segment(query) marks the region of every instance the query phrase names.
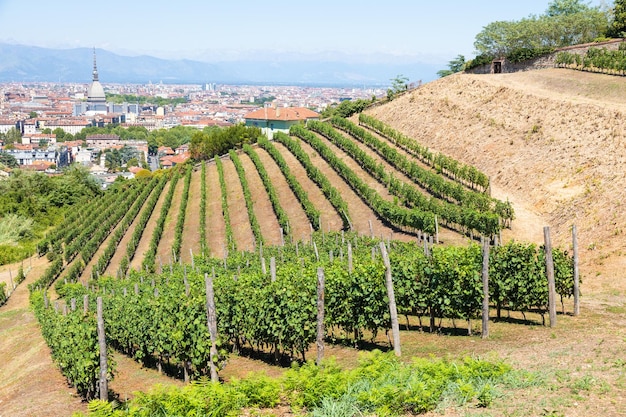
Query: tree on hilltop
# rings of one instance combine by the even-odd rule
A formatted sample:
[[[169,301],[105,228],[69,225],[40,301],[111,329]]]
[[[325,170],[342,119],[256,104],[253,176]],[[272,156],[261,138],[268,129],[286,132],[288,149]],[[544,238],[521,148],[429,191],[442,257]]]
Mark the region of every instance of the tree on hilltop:
[[[611,37],[620,38],[626,38],[626,0],[615,0],[614,4],[613,13],[613,17],[607,34]]]
[[[550,17],[565,15],[569,15],[588,11],[591,9],[589,5],[581,2],[580,0],[553,0],[549,5],[546,11],[546,15]]]
[[[448,63],[448,69],[441,70],[436,73],[440,78],[460,72],[464,70],[465,63],[465,59],[464,55],[459,54],[459,55]]]

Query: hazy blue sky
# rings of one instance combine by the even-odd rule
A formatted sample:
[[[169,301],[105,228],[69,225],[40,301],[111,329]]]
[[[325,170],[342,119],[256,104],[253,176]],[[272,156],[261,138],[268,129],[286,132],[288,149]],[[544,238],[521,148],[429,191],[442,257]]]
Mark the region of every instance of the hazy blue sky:
[[[166,58],[187,58],[207,61],[257,55],[259,51],[315,53],[333,51],[345,53],[402,55],[430,62],[446,62],[460,53],[468,58],[474,55],[473,41],[476,34],[488,23],[498,20],[516,20],[529,15],[544,13],[550,0],[333,0],[320,0],[308,2],[277,0],[264,1],[254,0],[154,0],[148,1],[108,0],[104,1],[82,0],[0,0],[0,42],[5,42],[58,48],[95,47],[127,55],[146,54]],[[602,0],[593,0],[590,4],[599,5]]]

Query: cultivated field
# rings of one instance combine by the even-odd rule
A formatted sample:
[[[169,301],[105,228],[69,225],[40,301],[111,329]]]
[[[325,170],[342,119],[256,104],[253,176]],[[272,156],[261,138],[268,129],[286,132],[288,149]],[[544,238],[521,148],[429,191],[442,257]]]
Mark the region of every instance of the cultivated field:
[[[623,250],[626,220],[624,163],[626,159],[626,78],[555,69],[493,76],[454,75],[423,86],[365,112],[435,151],[472,165],[489,176],[492,197],[512,203],[516,215],[511,228],[502,230],[502,239],[543,243],[542,226],[551,226],[555,245],[570,249],[572,224],[577,224],[581,253],[582,297],[581,316],[560,315],[557,328],[542,327],[539,316],[529,314],[530,322],[516,323],[523,318],[518,312],[492,325],[489,341],[450,330],[443,335],[417,331],[402,331],[403,357],[420,356],[502,358],[517,369],[531,371],[536,380],[499,395],[488,410],[467,406],[438,411],[444,415],[553,416],[626,415],[626,332],[625,328],[626,254]],[[154,269],[159,270],[180,258],[187,263],[202,252],[200,226],[205,215],[206,253],[219,259],[232,249],[259,250],[249,215],[256,217],[265,246],[281,244],[280,220],[249,154],[239,152],[253,207],[247,208],[243,186],[232,159],[223,157],[223,188],[215,161],[207,163],[204,171],[197,164],[186,183],[183,171],[172,193],[168,211],[163,210],[172,181],[164,186],[128,265],[134,269],[141,269],[159,218],[164,214],[162,235],[156,246]],[[41,276],[49,263],[43,258],[34,258],[25,283],[21,284],[0,312],[0,416],[66,415],[87,408],[66,384],[50,357],[28,305],[28,285]],[[342,216],[347,216],[356,233],[413,242],[419,237],[406,227],[402,231],[381,217],[311,145],[299,141],[314,167],[323,173],[347,204],[346,214],[337,211],[292,152],[280,142],[274,145],[320,215],[316,220],[309,217],[273,158],[264,147],[253,147],[269,175],[289,222],[284,239],[308,241],[313,223],[321,220],[320,231],[342,230]],[[177,380],[147,369],[121,355],[117,356],[118,373],[110,388],[124,399],[157,383],[182,384]],[[388,185],[375,178],[364,166],[327,138],[315,132],[315,136],[385,201],[402,205],[402,200],[391,194]],[[281,368],[250,357],[232,355],[221,376],[226,379],[243,376],[250,370],[263,370],[272,375],[281,374]],[[105,274],[117,275],[131,236],[143,211],[130,220]],[[359,151],[374,159],[394,178],[409,184],[413,181],[362,143],[354,140]],[[354,366],[357,355],[352,347],[330,344],[325,352],[344,366]],[[462,245],[471,241],[467,235],[441,225],[438,236],[441,242]],[[122,221],[118,222],[79,277],[86,281]],[[374,131],[369,133],[409,159],[410,154]],[[179,254],[173,253],[179,219],[184,218]],[[203,182],[206,194],[206,212],[200,211]],[[379,335],[376,344],[386,346],[386,335]],[[424,185],[414,184],[421,194],[429,194]],[[184,195],[188,195],[185,211],[180,213]],[[445,322],[447,329],[464,323]],[[9,267],[2,267],[0,277],[2,281]],[[566,310],[571,313],[571,302],[566,300]],[[67,277],[69,267],[59,277]],[[225,207],[230,221],[225,221]]]

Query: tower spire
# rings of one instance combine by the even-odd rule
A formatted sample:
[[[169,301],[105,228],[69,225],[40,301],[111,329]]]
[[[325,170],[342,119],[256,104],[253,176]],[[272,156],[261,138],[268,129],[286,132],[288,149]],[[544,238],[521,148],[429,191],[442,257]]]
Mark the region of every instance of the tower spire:
[[[98,81],[98,73],[96,63],[96,51],[94,46],[93,51],[94,58],[93,59],[94,63],[93,74],[93,81]]]

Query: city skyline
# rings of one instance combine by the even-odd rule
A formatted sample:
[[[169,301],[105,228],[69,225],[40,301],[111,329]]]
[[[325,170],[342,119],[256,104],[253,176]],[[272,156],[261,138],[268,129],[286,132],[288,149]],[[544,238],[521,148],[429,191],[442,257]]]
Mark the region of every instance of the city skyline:
[[[485,25],[498,20],[517,20],[532,14],[542,14],[547,8],[550,0],[531,0],[523,2],[503,2],[451,0],[435,2],[409,2],[394,0],[385,2],[363,1],[333,2],[321,0],[311,7],[281,0],[268,3],[245,1],[219,3],[182,1],[126,2],[115,0],[107,2],[106,7],[90,2],[66,0],[61,8],[56,2],[34,1],[26,4],[15,0],[0,0],[0,42],[64,49],[83,47],[96,47],[127,56],[147,55],[168,59],[188,59],[207,62],[259,59],[259,58],[313,60],[324,58],[349,61],[384,62],[420,62],[443,65],[460,53],[469,58],[474,55],[473,39]],[[594,0],[591,5],[599,5],[601,0]]]

